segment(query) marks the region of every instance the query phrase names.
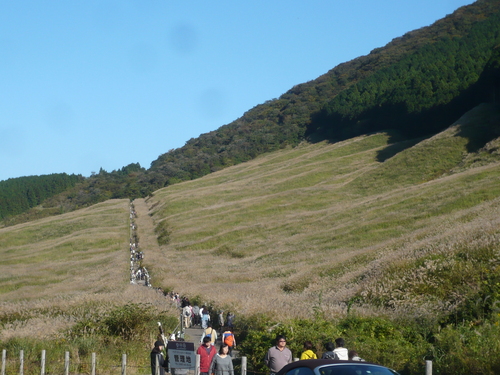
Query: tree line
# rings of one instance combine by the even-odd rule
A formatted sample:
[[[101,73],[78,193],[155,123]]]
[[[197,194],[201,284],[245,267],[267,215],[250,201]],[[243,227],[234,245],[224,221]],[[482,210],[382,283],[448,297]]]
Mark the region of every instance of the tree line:
[[[40,204],[45,200],[74,186],[84,178],[79,175],[61,173],[59,174],[54,174],[38,176],[32,176],[16,178],[0,181],[0,219],[1,219],[24,212]]]

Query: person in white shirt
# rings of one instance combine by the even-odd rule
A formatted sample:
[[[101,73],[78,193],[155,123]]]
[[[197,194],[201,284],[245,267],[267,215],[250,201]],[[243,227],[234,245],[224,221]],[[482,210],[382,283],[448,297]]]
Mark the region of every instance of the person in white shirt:
[[[333,352],[336,354],[339,360],[347,360],[349,359],[348,354],[348,349],[343,346],[345,346],[345,342],[343,338],[337,338],[335,341],[336,348],[335,348]]]

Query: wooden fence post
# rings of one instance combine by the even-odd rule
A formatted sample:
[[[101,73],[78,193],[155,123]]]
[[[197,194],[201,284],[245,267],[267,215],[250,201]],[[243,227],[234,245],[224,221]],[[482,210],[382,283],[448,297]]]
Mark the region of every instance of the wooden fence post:
[[[64,373],[65,375],[69,375],[69,364],[70,358],[69,354],[70,354],[67,350],[65,353],[65,358]]]
[[[46,350],[42,350],[41,355],[41,368],[40,373],[41,375],[45,375],[45,371],[46,355]]]
[[[94,352],[92,352],[91,359],[91,375],[95,375],[96,373],[96,353]]]
[[[5,375],[6,359],[6,349],[3,349],[2,352],[2,362],[1,371],[1,375]]]
[[[242,356],[241,359],[241,375],[247,375],[247,358],[246,356]]]
[[[430,360],[426,360],[426,370],[425,374],[428,375],[432,375],[432,361]]]
[[[121,371],[121,375],[126,375],[126,368],[127,360],[127,356],[126,354],[122,354],[122,360]]]
[[[196,358],[195,371],[195,375],[200,375],[200,355],[198,354],[196,354]]]
[[[22,350],[20,350],[20,367],[19,374],[22,375],[24,374],[24,351]]]

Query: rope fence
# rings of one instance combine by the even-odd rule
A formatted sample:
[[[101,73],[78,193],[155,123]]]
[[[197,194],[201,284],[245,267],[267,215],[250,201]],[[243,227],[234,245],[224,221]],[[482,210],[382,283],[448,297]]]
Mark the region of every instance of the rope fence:
[[[70,361],[70,352],[65,352],[64,361],[55,361],[48,363],[46,360],[46,351],[42,350],[39,362],[31,361],[25,363],[24,350],[20,350],[18,357],[7,358],[7,349],[2,349],[1,375],[12,375],[16,373],[20,375],[32,375],[36,374],[45,375],[57,374],[72,375],[79,375],[86,374],[90,375],[103,374],[137,375],[142,374],[151,374],[151,366],[136,366],[127,364],[127,354],[122,354],[121,363],[116,365],[102,365],[97,363],[97,356],[95,352],[91,353],[90,362],[82,361]],[[240,375],[247,375],[247,357],[240,357],[241,363],[239,367],[240,371]],[[199,355],[196,355],[196,361],[195,368],[188,371],[188,375],[199,375]],[[156,374],[159,374],[159,366],[157,366]]]

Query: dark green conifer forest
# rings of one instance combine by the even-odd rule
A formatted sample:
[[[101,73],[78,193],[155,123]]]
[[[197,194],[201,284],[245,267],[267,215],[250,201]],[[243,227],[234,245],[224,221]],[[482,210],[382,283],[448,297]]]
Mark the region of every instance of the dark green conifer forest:
[[[38,205],[47,199],[72,187],[77,183],[83,181],[83,177],[76,175],[69,175],[65,173],[47,175],[23,177],[0,181],[0,220],[9,216],[18,214],[26,211]]]

